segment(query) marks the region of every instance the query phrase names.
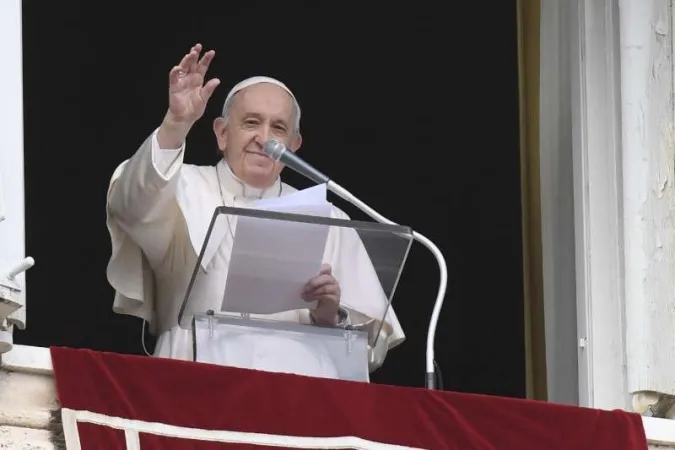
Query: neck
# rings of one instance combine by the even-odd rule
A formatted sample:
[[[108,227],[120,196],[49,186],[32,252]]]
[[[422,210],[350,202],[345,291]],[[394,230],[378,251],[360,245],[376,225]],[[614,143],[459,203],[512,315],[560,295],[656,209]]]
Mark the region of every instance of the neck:
[[[218,175],[223,188],[236,197],[251,198],[251,199],[272,197],[279,196],[281,191],[281,182],[278,176],[271,185],[264,187],[256,187],[246,183],[238,177],[235,174],[225,159],[221,159],[217,166]]]

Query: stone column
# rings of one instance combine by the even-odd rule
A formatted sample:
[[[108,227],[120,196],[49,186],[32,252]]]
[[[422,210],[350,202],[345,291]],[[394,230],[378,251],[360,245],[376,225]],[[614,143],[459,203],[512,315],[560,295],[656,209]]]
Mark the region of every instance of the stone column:
[[[5,61],[4,69],[0,71],[0,85],[4,91],[0,113],[0,193],[0,354],[12,348],[12,332],[14,327],[24,329],[26,320],[25,299],[25,269],[32,265],[32,260],[22,266],[25,251],[24,224],[23,135],[22,19],[22,0],[2,0],[0,4],[0,51]]]
[[[628,391],[634,395],[634,408],[643,413],[652,404],[651,414],[664,416],[673,404],[671,396],[675,396],[675,148],[673,97],[673,49],[672,0],[620,0],[621,86],[624,245],[625,283],[625,324]]]

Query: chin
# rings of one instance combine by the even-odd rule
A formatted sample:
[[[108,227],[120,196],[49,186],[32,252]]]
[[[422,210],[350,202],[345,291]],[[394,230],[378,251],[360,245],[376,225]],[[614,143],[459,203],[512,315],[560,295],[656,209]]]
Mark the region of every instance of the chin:
[[[277,177],[278,176],[274,173],[274,169],[273,164],[267,167],[257,166],[246,167],[246,182],[253,186],[260,187],[266,187],[273,184]]]

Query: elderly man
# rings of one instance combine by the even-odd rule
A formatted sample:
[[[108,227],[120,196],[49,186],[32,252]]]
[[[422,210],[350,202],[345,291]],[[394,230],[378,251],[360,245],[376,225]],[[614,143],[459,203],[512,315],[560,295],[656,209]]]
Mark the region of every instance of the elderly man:
[[[262,153],[262,144],[270,137],[296,152],[301,144],[299,105],[292,93],[283,83],[269,77],[252,77],[237,84],[227,96],[222,115],[213,121],[213,130],[223,158],[214,166],[197,166],[184,164],[185,141],[190,129],[203,114],[207,103],[219,83],[216,78],[204,83],[207,70],[216,52],[212,50],[202,54],[202,46],[197,43],[169,73],[168,110],[160,126],[149,136],[132,157],[117,168],[111,179],[107,200],[108,225],[113,249],[107,273],[109,282],[116,291],[114,311],[143,318],[159,336],[154,356],[182,359],[193,359],[192,334],[177,324],[178,313],[207,228],[215,208],[222,206],[250,207],[256,200],[294,193],[295,189],[279,180],[283,166]],[[366,268],[362,246],[352,245],[343,231],[331,230],[325,256],[325,262],[318,274],[307,282],[303,297],[308,302],[316,302],[316,308],[279,313],[265,317],[277,320],[331,327],[361,324],[381,320],[386,310],[386,300],[372,266]],[[218,249],[198,278],[193,291],[205,308],[217,310],[224,289],[233,235],[226,234]],[[370,371],[381,365],[388,350],[402,342],[404,335],[394,312],[389,308],[375,349],[370,349]],[[261,339],[252,345],[267,347],[267,359],[254,364],[257,369],[287,371],[288,362],[296,348],[289,344]],[[325,376],[331,371],[320,364],[316,368],[302,369],[303,373]],[[348,218],[341,210],[333,208],[333,217]],[[303,358],[303,349],[298,349],[296,357]],[[283,348],[283,352],[271,351]]]

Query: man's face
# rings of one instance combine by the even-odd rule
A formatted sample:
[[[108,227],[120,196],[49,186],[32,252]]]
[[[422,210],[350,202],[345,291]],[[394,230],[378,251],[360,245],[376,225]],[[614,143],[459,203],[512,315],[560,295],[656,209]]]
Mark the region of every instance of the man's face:
[[[293,100],[285,90],[273,84],[261,83],[245,88],[237,93],[231,106],[228,119],[218,118],[214,123],[214,131],[218,140],[218,145],[236,176],[249,185],[260,188],[271,186],[283,168],[282,164],[267,157],[262,150],[264,142],[272,137],[294,151],[300,147],[301,137],[294,132],[294,123]]]

